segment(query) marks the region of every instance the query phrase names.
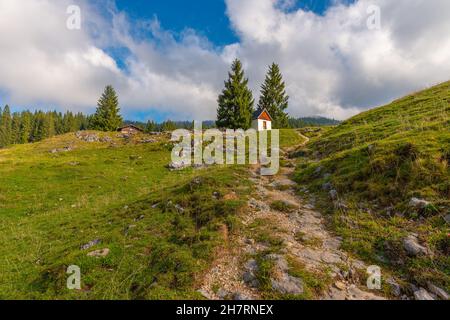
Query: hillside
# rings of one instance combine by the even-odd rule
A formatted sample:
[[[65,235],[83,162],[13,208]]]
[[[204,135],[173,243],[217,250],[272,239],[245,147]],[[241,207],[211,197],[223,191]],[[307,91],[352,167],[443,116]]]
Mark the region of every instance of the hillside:
[[[34,144],[21,145],[0,151],[0,286],[0,299],[145,299],[202,298],[195,289],[197,276],[207,269],[218,245],[223,242],[222,226],[233,227],[234,216],[242,204],[242,199],[247,193],[246,172],[243,168],[225,167],[211,169],[172,171],[165,168],[170,161],[170,145],[166,136],[137,136],[128,140],[115,133],[108,134],[89,132],[86,137],[94,137],[93,142],[84,141],[71,134],[56,137]],[[69,291],[66,287],[66,268],[71,265],[79,265],[82,273],[82,291]],[[224,196],[234,191],[236,195],[232,200],[224,200]],[[108,253],[104,258],[98,250],[108,249]]]
[[[330,222],[334,230],[343,237],[345,248],[368,261],[382,266],[393,274],[399,282],[424,286],[430,281],[450,289],[449,227],[450,207],[450,81],[397,100],[388,105],[362,113],[334,128],[322,130],[321,134],[314,133],[307,149],[297,153],[300,157],[296,177],[297,182],[307,188],[301,188],[302,193],[311,191],[319,196],[319,206],[331,213]],[[408,254],[405,249],[408,236],[425,249],[427,254]]]
[[[0,150],[0,270],[0,299],[205,299],[198,290],[217,253],[221,251],[228,238],[240,224],[239,213],[245,208],[252,189],[247,166],[216,166],[196,169],[190,168],[178,171],[169,170],[171,144],[167,135],[138,135],[129,137],[116,133],[86,131],[79,134],[70,133],[32,144],[19,145]],[[76,265],[81,268],[82,291],[71,291],[66,288],[67,266]],[[301,143],[302,139],[293,131],[283,130],[280,139],[281,147]]]

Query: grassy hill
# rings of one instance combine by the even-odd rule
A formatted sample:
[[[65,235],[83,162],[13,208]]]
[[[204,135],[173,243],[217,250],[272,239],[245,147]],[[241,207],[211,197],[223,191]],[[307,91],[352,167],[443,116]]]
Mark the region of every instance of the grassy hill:
[[[247,192],[245,167],[219,167],[196,170],[169,171],[166,167],[170,160],[170,146],[167,137],[159,137],[152,143],[142,143],[148,136],[139,136],[129,139],[118,138],[116,133],[106,134],[91,132],[100,136],[102,142],[87,142],[77,139],[73,133],[32,144],[22,145],[0,150],[0,260],[0,299],[52,299],[111,299],[202,298],[195,290],[197,277],[207,268],[218,245],[223,243],[223,226],[233,227],[235,214],[242,205]],[[83,291],[69,291],[66,287],[66,268],[71,265],[81,266]],[[111,252],[105,257],[90,257],[88,253],[107,248]],[[225,201],[224,196],[233,191],[239,196]],[[88,249],[82,247],[92,242]]]
[[[168,136],[138,135],[127,139],[115,133],[84,132],[94,138],[92,143],[71,133],[33,144],[20,145],[0,150],[0,258],[0,299],[202,299],[197,290],[203,273],[209,268],[217,250],[226,242],[227,231],[232,232],[238,223],[237,215],[244,206],[251,189],[246,166],[217,166],[198,169],[189,168],[179,171],[171,171],[166,167],[170,161],[171,144]],[[67,266],[76,265],[81,268],[82,291],[66,289]],[[279,142],[284,146],[300,143],[301,139],[293,130],[283,130]],[[109,248],[109,254],[104,257],[92,257],[87,254]]]
[[[422,91],[412,94],[385,106],[362,113],[334,128],[322,130],[321,134],[314,133],[308,150],[300,152],[301,157],[296,179],[302,185],[307,185],[309,189],[320,196],[322,207],[332,213],[332,226],[344,239],[344,247],[369,261],[385,267],[402,280],[422,285],[429,280],[450,289],[449,230],[445,218],[450,212],[450,81]],[[413,258],[406,256],[401,241],[410,233],[418,233],[419,239],[434,253],[430,255]],[[420,210],[411,207],[410,202],[413,197],[426,200],[430,203]],[[339,200],[336,207],[330,206],[329,189],[336,189]]]

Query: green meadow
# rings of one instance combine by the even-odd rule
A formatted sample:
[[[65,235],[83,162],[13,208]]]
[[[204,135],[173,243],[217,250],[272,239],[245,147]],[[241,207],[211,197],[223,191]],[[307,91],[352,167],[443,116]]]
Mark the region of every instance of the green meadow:
[[[229,201],[222,200],[224,195],[234,190],[244,198],[247,187],[245,183],[236,184],[236,180],[244,180],[246,171],[242,168],[220,167],[196,170],[169,171],[166,167],[170,160],[171,146],[166,138],[154,144],[144,144],[113,137],[113,143],[89,143],[78,140],[73,133],[36,143],[17,146],[0,151],[0,281],[0,298],[24,299],[114,299],[200,298],[194,289],[197,275],[207,268],[215,246],[221,242],[220,229],[225,224],[233,225],[233,215],[243,203],[239,200]],[[82,291],[69,291],[66,287],[66,270],[69,265],[80,265],[82,276]],[[89,251],[107,248],[111,251],[107,257],[87,257]],[[85,251],[82,246],[96,239],[99,243]],[[70,146],[71,150],[52,153],[51,150]]]

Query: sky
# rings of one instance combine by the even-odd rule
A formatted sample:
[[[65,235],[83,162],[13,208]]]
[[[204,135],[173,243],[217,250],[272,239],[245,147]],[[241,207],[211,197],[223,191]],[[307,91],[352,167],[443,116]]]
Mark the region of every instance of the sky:
[[[242,61],[256,102],[269,63],[275,62],[280,65],[290,98],[288,113],[292,116],[325,116],[337,119],[345,119],[367,109],[382,105],[411,92],[450,79],[450,0],[285,0],[145,0],[0,0],[0,105],[8,104],[16,111],[27,109],[48,109],[94,112],[98,98],[106,85],[112,84],[118,92],[123,115],[129,120],[202,120],[215,118],[218,97],[232,61],[237,57]],[[80,8],[81,25],[79,29],[68,29],[67,24],[73,13],[66,10],[73,4]]]

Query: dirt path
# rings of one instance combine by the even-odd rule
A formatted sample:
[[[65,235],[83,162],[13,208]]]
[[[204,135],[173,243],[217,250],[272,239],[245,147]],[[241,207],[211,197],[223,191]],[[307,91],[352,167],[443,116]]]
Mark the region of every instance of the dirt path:
[[[292,259],[304,266],[305,269],[313,273],[322,273],[326,271],[331,284],[318,298],[322,299],[343,300],[371,300],[384,298],[369,291],[360,284],[362,280],[360,276],[367,268],[363,262],[352,259],[340,249],[341,239],[328,231],[321,213],[315,210],[313,203],[307,203],[295,194],[296,183],[291,180],[295,167],[294,160],[287,159],[289,152],[308,143],[309,139],[303,136],[305,140],[302,145],[282,151],[282,159],[286,166],[280,169],[279,175],[268,177],[260,176],[258,166],[252,167],[252,180],[255,185],[254,198],[249,199],[249,209],[242,216],[244,229],[248,229],[256,223],[264,222],[270,230],[270,234],[282,240],[283,248],[278,255],[273,255],[281,269],[279,271],[283,273],[277,281],[275,287],[280,289],[282,293],[298,290],[301,286],[298,280],[288,275],[288,267],[283,267],[288,259]],[[230,243],[234,243],[233,247],[226,249],[214,264],[213,268],[206,277],[200,292],[210,299],[258,299],[260,295],[256,286],[249,285],[248,271],[254,260],[248,260],[248,255],[254,255],[267,249],[267,244],[251,239],[251,234],[243,232],[240,236],[230,239]],[[288,213],[270,209],[274,202],[281,203],[287,208],[291,208]]]

